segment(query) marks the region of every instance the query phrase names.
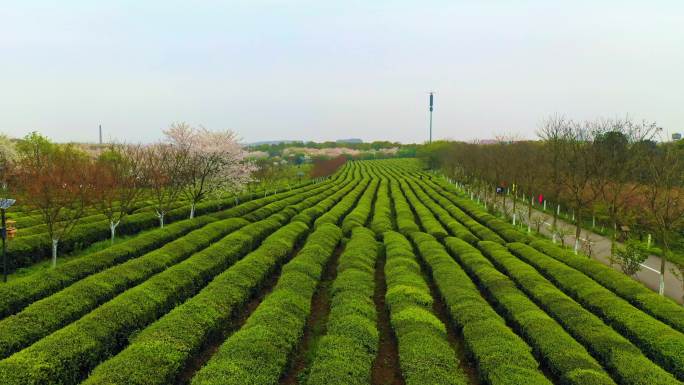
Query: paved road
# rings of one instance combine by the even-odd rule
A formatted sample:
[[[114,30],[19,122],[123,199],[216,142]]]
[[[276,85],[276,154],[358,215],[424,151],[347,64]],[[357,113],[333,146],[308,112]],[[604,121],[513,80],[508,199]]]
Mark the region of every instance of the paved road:
[[[588,240],[591,242],[592,254],[593,258],[609,266],[609,259],[611,247],[611,243],[610,239],[601,235],[582,229],[580,240],[584,242]],[[659,287],[659,274],[661,259],[657,256],[651,255],[642,265],[642,270],[636,274],[634,278],[640,281],[648,287],[657,292]],[[684,303],[683,298],[684,292],[681,281],[671,273],[671,269],[675,267],[666,261],[665,288],[665,295],[675,300],[679,303]],[[552,236],[551,228],[552,218],[553,217],[539,210],[533,209],[533,223],[535,223],[537,218],[544,221],[540,229],[541,233],[549,237]],[[574,229],[574,225],[565,221],[558,219],[557,226],[563,227],[565,234],[572,233],[564,237],[566,245],[573,246],[575,242]],[[525,204],[518,202],[515,210],[519,212],[524,212],[525,220],[527,215],[527,208]],[[512,199],[507,199],[506,204],[509,211],[512,210]],[[615,264],[614,269],[621,271],[619,266]],[[502,204],[499,199],[499,206]]]

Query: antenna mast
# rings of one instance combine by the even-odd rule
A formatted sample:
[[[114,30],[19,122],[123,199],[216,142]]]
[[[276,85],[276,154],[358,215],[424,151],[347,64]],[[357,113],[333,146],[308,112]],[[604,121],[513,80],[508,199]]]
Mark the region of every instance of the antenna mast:
[[[430,90],[429,95],[429,143],[432,143],[432,118],[433,110],[434,92]]]
[[[100,123],[99,128],[99,144],[102,145],[102,127]]]

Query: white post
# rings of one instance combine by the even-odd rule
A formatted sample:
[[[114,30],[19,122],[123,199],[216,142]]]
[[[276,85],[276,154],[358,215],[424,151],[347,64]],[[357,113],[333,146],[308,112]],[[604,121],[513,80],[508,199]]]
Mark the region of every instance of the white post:
[[[512,223],[514,227],[516,224],[516,213],[513,213],[512,219]]]
[[[596,225],[595,216],[592,216],[592,228],[595,228]]]
[[[545,199],[543,202],[543,208],[544,212],[546,209],[546,205],[547,201]]]
[[[556,215],[559,216],[560,216],[560,204],[557,205]]]
[[[647,239],[647,248],[649,248],[650,250],[652,239],[652,237],[650,233],[649,232]]]

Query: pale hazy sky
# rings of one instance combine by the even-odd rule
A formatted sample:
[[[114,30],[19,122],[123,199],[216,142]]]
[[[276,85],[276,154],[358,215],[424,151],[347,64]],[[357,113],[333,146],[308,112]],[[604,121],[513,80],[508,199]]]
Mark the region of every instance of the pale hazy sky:
[[[394,1],[298,1],[294,0],[250,1],[75,1],[0,0],[0,131],[17,137],[35,129],[57,140],[97,141],[97,124],[102,123],[106,138],[130,141],[150,141],[159,138],[160,130],[176,120],[237,132],[247,141],[278,139],[326,140],[353,137],[413,142],[427,139],[427,90],[437,90],[434,123],[435,138],[467,139],[492,137],[496,133],[514,133],[532,138],[540,119],[555,112],[579,119],[630,115],[637,119],[655,120],[668,131],[684,131],[684,0],[597,1]]]

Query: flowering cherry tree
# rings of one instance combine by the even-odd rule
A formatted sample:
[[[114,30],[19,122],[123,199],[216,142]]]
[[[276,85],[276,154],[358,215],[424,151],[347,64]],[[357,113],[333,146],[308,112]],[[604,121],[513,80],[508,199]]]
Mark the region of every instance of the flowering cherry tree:
[[[184,164],[184,181],[181,193],[191,203],[190,218],[194,217],[196,204],[210,195],[218,195],[223,193],[239,191],[251,178],[251,173],[256,170],[256,166],[247,159],[248,152],[244,150],[238,141],[236,134],[229,130],[219,131],[211,131],[203,127],[195,128],[185,123],[176,123],[164,132],[170,144],[179,150],[187,153],[187,158]]]

